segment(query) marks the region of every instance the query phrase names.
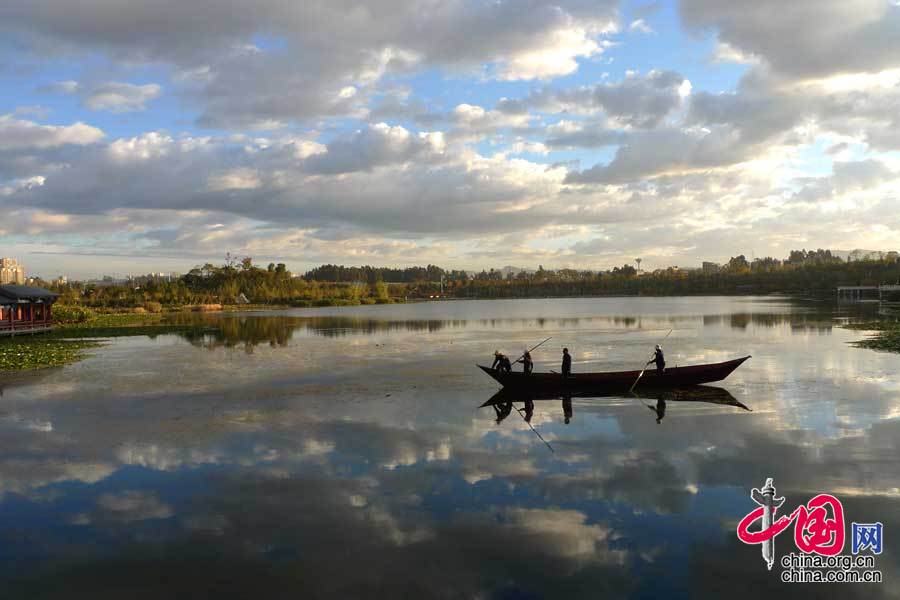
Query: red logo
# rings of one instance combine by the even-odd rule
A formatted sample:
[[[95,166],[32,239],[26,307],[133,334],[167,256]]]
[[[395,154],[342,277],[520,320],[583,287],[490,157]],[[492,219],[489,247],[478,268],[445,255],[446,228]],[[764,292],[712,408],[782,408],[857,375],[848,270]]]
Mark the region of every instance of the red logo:
[[[746,544],[762,544],[762,556],[770,570],[775,559],[774,550],[774,539],[794,522],[794,541],[797,547],[805,553],[814,553],[825,556],[833,556],[841,553],[844,547],[845,535],[843,506],[837,498],[829,494],[820,494],[814,497],[805,505],[798,506],[794,511],[775,520],[775,513],[785,500],[777,497],[770,477],[762,489],[753,488],[750,496],[759,506],[744,517],[737,526],[737,537]],[[754,531],[749,530],[759,520],[760,528]]]

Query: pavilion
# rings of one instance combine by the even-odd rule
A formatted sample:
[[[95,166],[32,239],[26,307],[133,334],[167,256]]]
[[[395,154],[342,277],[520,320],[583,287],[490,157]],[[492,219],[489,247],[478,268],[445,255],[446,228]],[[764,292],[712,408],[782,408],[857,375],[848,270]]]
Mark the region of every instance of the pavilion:
[[[52,330],[52,306],[59,294],[38,287],[21,285],[0,285],[0,336],[12,336],[22,334],[43,332]]]

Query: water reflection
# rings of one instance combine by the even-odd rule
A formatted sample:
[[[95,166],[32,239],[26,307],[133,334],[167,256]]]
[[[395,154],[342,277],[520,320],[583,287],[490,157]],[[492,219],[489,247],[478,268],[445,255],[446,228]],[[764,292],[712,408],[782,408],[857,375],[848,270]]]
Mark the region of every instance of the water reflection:
[[[818,323],[806,307],[725,299],[595,299],[404,308],[417,323],[458,323],[434,328],[367,329],[366,321],[402,322],[396,313],[375,307],[350,315],[240,315],[211,318],[234,321],[217,334],[113,339],[88,360],[38,377],[0,381],[0,598],[216,597],[422,598],[441,597],[518,598],[780,597],[786,590],[759,562],[759,550],[736,542],[733,525],[753,507],[748,488],[772,476],[793,506],[824,490],[839,495],[848,518],[900,528],[900,445],[899,356],[851,348],[855,334],[837,327],[827,337],[791,325]],[[720,386],[625,397],[506,397],[478,411],[474,406],[493,386],[472,364],[500,344],[518,349],[534,336],[568,344],[577,361],[597,361],[605,371],[633,368],[645,359],[659,324],[670,322],[667,310],[684,324],[665,343],[672,364],[708,362],[745,350],[755,357]],[[889,598],[897,586],[794,586],[792,598]],[[784,313],[779,325],[732,327],[731,314]],[[888,583],[900,575],[896,552],[878,558]],[[367,331],[329,336],[315,331],[336,326]],[[538,317],[544,318],[545,336],[533,335]],[[613,323],[629,309],[634,323]],[[532,427],[553,447],[543,448]],[[830,318],[852,318],[842,308]],[[705,325],[703,315],[724,315]]]
[[[794,310],[748,311],[724,313],[627,316],[618,315],[586,317],[518,318],[512,316],[491,318],[399,319],[368,316],[349,316],[329,315],[308,317],[267,313],[257,315],[178,313],[165,317],[169,324],[189,327],[177,334],[196,346],[210,349],[243,346],[249,351],[262,343],[276,347],[288,345],[295,335],[334,338],[350,336],[371,336],[397,332],[433,333],[443,331],[498,329],[503,330],[537,329],[546,330],[570,330],[618,333],[668,327],[697,329],[721,326],[739,330],[755,327],[771,328],[788,327],[795,333],[830,333],[837,307],[827,303],[799,303]],[[850,321],[878,317],[878,308],[864,305],[839,307]]]
[[[665,416],[668,402],[701,403],[735,407],[750,412],[750,408],[735,398],[728,390],[715,386],[701,385],[665,390],[636,390],[625,396],[618,394],[599,394],[589,391],[572,392],[563,394],[549,393],[532,393],[502,389],[481,404],[479,408],[492,407],[496,414],[497,425],[510,414],[517,402],[524,404],[525,421],[530,423],[534,410],[534,401],[561,401],[564,424],[569,424],[573,416],[573,398],[619,401],[639,400],[655,414],[656,422],[660,423]],[[646,401],[655,401],[655,405],[650,404]]]
[[[647,406],[656,414],[656,423],[660,425],[662,420],[665,416],[666,406],[666,401],[662,398],[658,398],[655,406]]]

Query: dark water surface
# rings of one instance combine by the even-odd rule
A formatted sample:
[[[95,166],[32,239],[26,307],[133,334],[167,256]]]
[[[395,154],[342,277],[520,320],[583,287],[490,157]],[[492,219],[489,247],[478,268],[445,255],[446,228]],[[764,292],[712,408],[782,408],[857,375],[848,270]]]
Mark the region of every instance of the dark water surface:
[[[835,327],[840,318],[866,318],[825,305],[756,298],[614,298],[553,300],[469,301],[198,317],[211,326],[189,334],[115,338],[85,361],[61,369],[0,379],[0,598],[429,598],[631,598],[899,597],[896,536],[900,529],[900,356],[850,347],[860,334]],[[734,534],[737,521],[755,507],[748,493],[772,476],[789,510],[822,491],[840,496],[848,520],[884,523],[883,584],[786,585],[764,567],[759,546],[743,546]],[[499,348],[513,355],[549,336],[554,338],[534,354],[537,370],[558,369],[560,348],[571,348],[575,371],[638,369],[670,328],[664,345],[670,366],[754,356],[706,398],[667,396],[664,418],[658,419],[659,398],[575,398],[567,425],[561,400],[537,400],[531,422],[555,450],[551,453],[515,410],[499,423],[494,408],[478,408],[498,387],[474,367]],[[776,540],[779,557],[794,548],[788,533]]]

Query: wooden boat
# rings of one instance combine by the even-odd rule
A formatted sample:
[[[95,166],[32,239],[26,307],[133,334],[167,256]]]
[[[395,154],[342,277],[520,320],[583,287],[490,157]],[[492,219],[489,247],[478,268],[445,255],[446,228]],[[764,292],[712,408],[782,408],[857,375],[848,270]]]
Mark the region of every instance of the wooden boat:
[[[503,386],[509,388],[537,392],[557,390],[591,392],[602,395],[628,391],[636,382],[635,389],[667,389],[694,386],[723,380],[751,356],[747,356],[719,363],[667,368],[661,375],[652,367],[647,369],[638,381],[640,370],[613,372],[573,373],[565,379],[559,373],[532,373],[528,375],[521,372],[504,372],[481,365],[476,365]]]

